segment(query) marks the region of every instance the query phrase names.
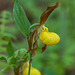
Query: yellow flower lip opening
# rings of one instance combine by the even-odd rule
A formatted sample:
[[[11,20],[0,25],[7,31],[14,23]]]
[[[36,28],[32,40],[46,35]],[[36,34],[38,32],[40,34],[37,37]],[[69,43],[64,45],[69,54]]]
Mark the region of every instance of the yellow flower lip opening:
[[[57,44],[60,40],[60,39],[59,35],[53,32],[48,32],[48,28],[46,27],[44,27],[44,28],[39,35],[39,38],[42,42],[43,43],[47,45],[52,45]]]

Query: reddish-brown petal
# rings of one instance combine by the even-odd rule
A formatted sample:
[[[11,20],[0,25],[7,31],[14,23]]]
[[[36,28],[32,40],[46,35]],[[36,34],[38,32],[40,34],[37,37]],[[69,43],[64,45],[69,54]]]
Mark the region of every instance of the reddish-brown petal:
[[[38,47],[37,41],[35,41],[33,45],[33,50],[36,50]]]
[[[44,47],[42,47],[42,52],[40,53],[43,53],[46,49],[47,45],[44,45]]]
[[[31,34],[28,40],[29,49],[28,49],[27,53],[31,51],[32,49],[33,37],[35,33],[39,27],[36,27],[31,33]]]
[[[34,40],[33,47],[32,54],[31,54],[33,58],[35,55],[35,50],[38,49],[38,45],[37,42],[38,38],[38,34],[36,34],[34,38],[35,42]]]
[[[40,20],[40,25],[43,25],[46,21],[48,17],[52,12],[54,9],[58,7],[59,3],[57,0],[57,3],[53,6],[47,8],[42,14]]]
[[[31,58],[35,56],[35,50],[32,50],[31,53]]]
[[[38,34],[36,34],[35,38],[34,35],[36,31],[37,33],[37,29],[40,27],[38,25],[31,33],[30,38],[29,36],[28,42],[29,48],[27,52],[28,54],[31,50],[31,60],[34,55],[35,57],[35,51],[38,47],[37,41],[38,39]],[[35,41],[33,44],[33,36]],[[32,47],[33,45],[33,49]]]
[[[39,37],[38,38],[38,34],[37,32],[34,38],[35,42],[34,40],[33,46],[33,50],[36,50],[38,47],[37,41]]]

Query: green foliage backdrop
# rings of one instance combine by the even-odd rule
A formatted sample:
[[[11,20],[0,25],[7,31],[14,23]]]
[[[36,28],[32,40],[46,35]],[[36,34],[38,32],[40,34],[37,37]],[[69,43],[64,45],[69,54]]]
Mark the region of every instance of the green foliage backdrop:
[[[49,31],[55,32],[59,34],[61,39],[60,43],[56,45],[50,46],[48,46],[46,50],[43,54],[39,53],[41,52],[41,46],[43,46],[43,44],[39,41],[41,40],[38,40],[39,46],[38,50],[36,50],[36,54],[34,58],[33,59],[32,66],[40,70],[42,74],[43,75],[65,75],[67,70],[73,70],[75,67],[75,24],[74,26],[75,22],[75,14],[74,10],[75,6],[75,0],[69,1],[71,0],[60,0],[59,3],[59,7],[55,10],[53,12],[49,17],[45,25],[49,28]],[[35,23],[40,21],[40,17],[42,13],[47,7],[55,4],[56,2],[56,0],[19,0],[24,9],[29,20],[31,24]],[[6,41],[2,40],[2,37],[4,36],[7,36],[11,38],[13,38],[16,40],[12,40],[16,49],[25,48],[27,49],[28,47],[26,46],[28,46],[27,42],[26,37],[21,34],[17,29],[15,26],[16,25],[9,24],[13,27],[8,28],[8,26],[2,25],[0,23],[0,34],[2,34],[4,35],[2,36],[0,35],[0,51],[5,51],[6,48],[1,46],[3,44],[8,44],[8,41]],[[9,23],[3,18],[2,18],[1,17],[0,22],[7,24],[5,23]],[[4,17],[4,12],[0,14],[0,16]],[[10,22],[13,21],[13,19],[12,21],[10,16],[10,20],[9,22]],[[3,62],[1,63],[0,61],[0,67],[3,63]],[[12,34],[11,36],[12,32],[15,36],[15,38]],[[7,66],[4,62],[4,65],[2,66]],[[9,32],[9,34],[6,33]],[[3,57],[2,59],[4,59]]]

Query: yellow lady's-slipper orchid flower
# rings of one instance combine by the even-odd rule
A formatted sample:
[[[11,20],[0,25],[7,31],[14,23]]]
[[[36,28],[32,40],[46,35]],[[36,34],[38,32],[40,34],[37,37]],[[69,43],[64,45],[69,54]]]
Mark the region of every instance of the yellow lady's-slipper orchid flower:
[[[43,43],[47,45],[52,45],[57,44],[60,40],[59,34],[58,36],[56,33],[52,32],[48,32],[48,28],[47,27],[43,27],[43,30],[40,32],[39,37],[39,38],[42,42]]]
[[[40,71],[39,71],[31,66],[30,75],[41,75]],[[28,75],[29,65],[30,64],[28,64],[23,71],[23,75]]]

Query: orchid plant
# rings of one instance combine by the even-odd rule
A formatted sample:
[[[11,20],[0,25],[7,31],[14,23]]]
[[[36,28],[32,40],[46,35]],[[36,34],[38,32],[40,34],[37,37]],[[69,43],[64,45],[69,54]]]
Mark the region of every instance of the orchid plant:
[[[18,4],[18,0],[15,0],[13,11],[14,20],[16,24],[16,25],[20,31],[21,33],[22,31],[23,35],[25,35],[27,38],[29,47],[27,51],[27,54],[28,52],[30,56],[29,63],[29,70],[28,75],[32,74],[32,71],[30,74],[31,65],[32,61],[32,57],[33,58],[35,54],[35,50],[38,49],[38,42],[37,44],[38,37],[42,42],[43,43],[45,44],[44,48],[43,46],[42,48],[42,52],[44,52],[45,48],[46,50],[46,45],[53,45],[58,43],[60,40],[60,38],[56,33],[52,32],[48,32],[48,28],[46,26],[45,28],[45,23],[48,17],[52,12],[54,9],[58,7],[59,3],[57,0],[57,2],[54,6],[48,7],[42,14],[40,19],[40,23],[36,23],[32,25],[30,24],[29,20],[28,20],[26,15],[23,9],[19,3]],[[35,40],[33,43],[33,38]],[[26,59],[25,57],[25,61],[26,63]],[[26,75],[28,74],[23,74]]]
[[[40,23],[35,23],[31,25],[26,15],[24,10],[18,1],[19,0],[14,0],[13,15],[14,20],[17,27],[22,34],[27,37],[28,45],[28,50],[24,49],[16,50],[18,51],[14,52],[12,53],[14,54],[10,53],[14,56],[10,56],[12,57],[8,60],[12,61],[10,63],[13,61],[16,61],[12,63],[14,67],[15,74],[18,75],[41,75],[40,71],[36,70],[38,69],[33,68],[31,64],[32,62],[33,57],[35,56],[35,52],[38,48],[38,39],[40,39],[40,41],[44,44],[44,48],[43,46],[42,49],[41,53],[45,51],[46,50],[46,46],[49,45],[53,45],[57,44],[60,40],[60,39],[59,35],[53,32],[49,32],[47,27],[44,26],[46,26],[45,23],[48,18],[48,17],[52,12],[52,11],[58,7],[59,3],[57,0],[57,2],[54,6],[48,7],[47,8],[42,14],[40,18]],[[8,49],[12,49],[10,48],[8,47]]]

